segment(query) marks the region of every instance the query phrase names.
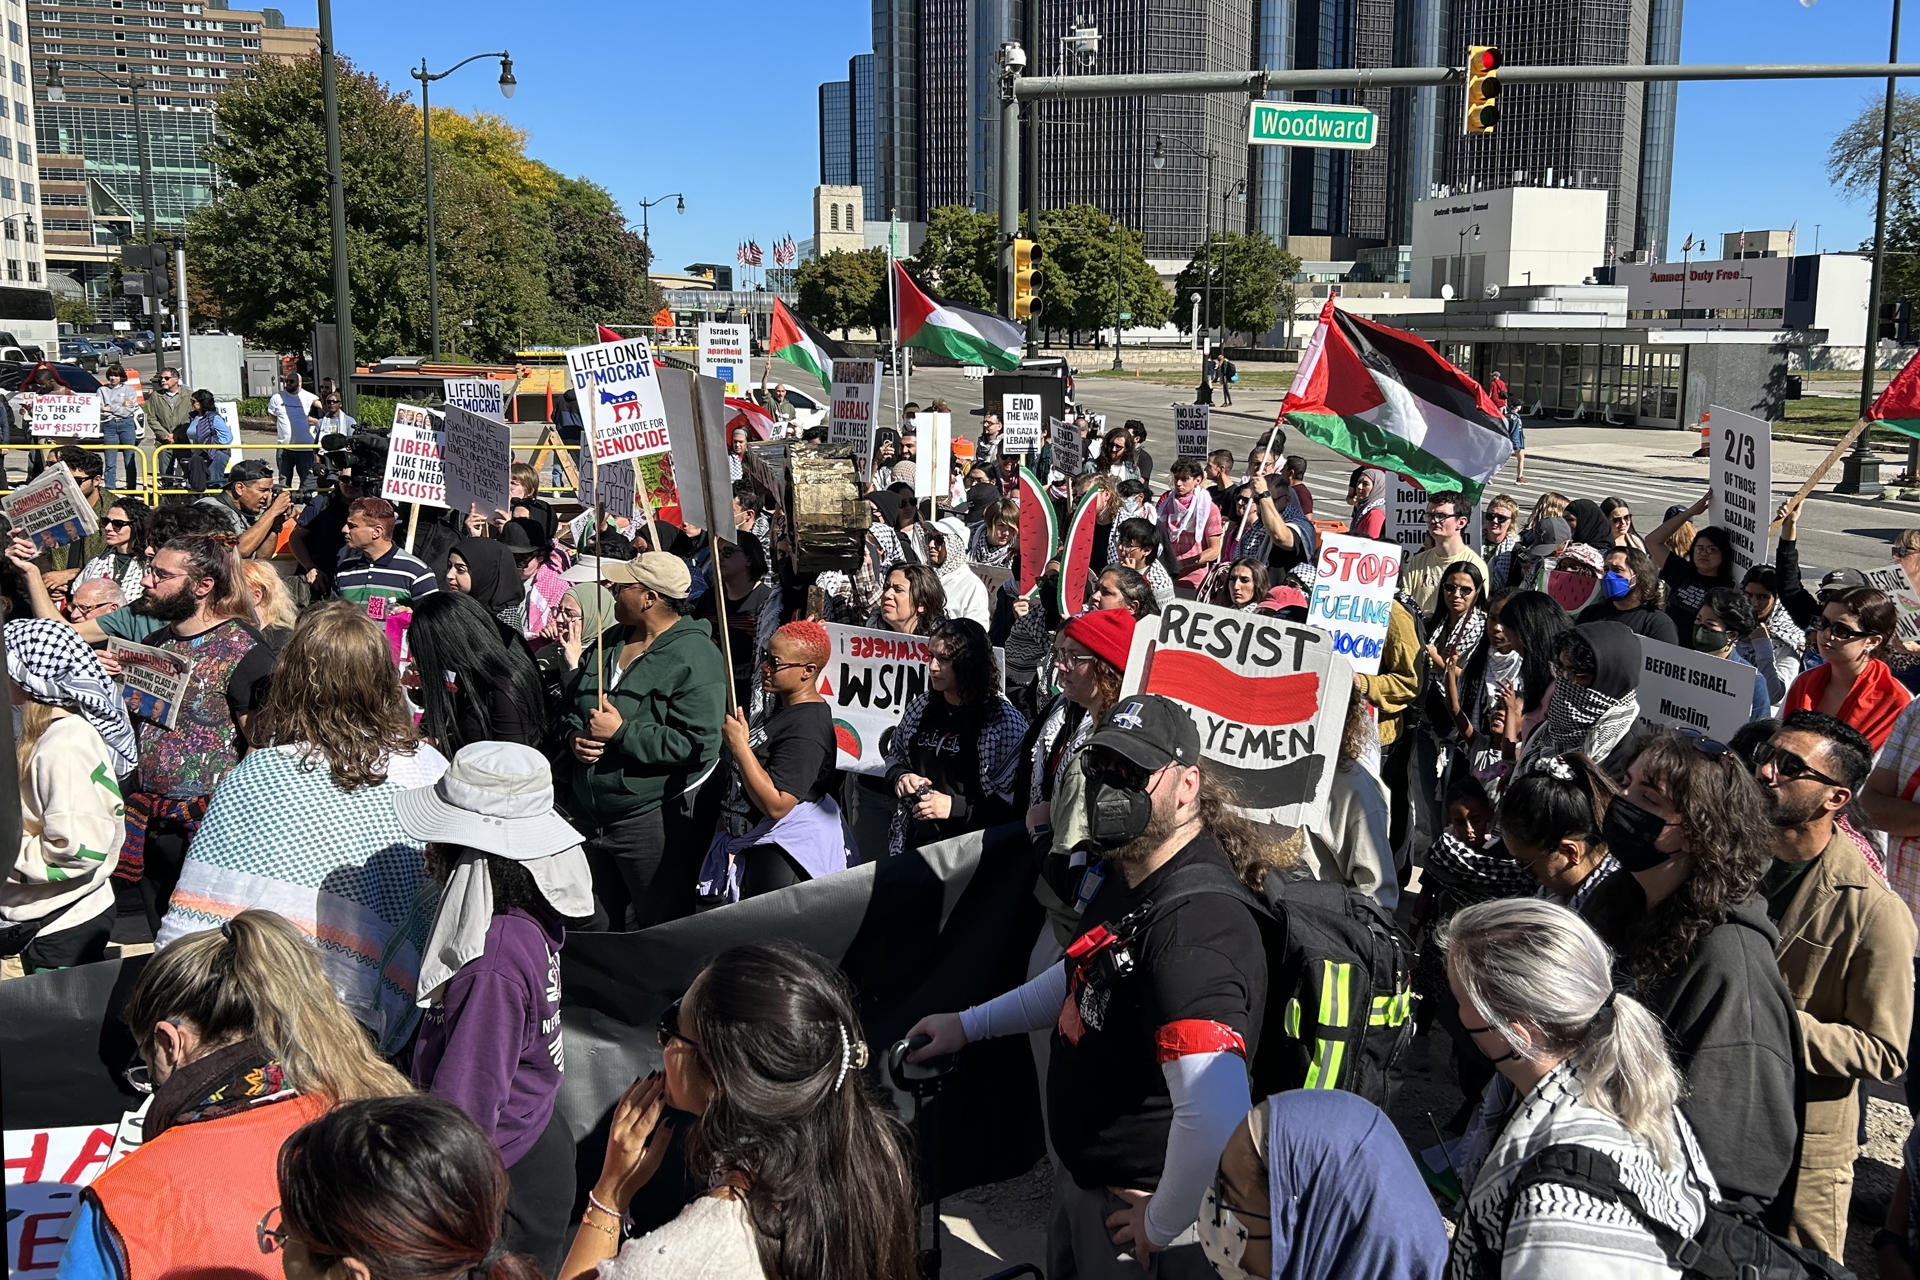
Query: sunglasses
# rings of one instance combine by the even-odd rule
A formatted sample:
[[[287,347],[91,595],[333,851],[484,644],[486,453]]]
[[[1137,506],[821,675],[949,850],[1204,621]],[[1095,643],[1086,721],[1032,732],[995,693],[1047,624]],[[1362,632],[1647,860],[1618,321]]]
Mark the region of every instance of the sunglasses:
[[[1489,513],[1484,517],[1485,523],[1492,524],[1504,524],[1511,523],[1513,516],[1503,513]]]
[[[1449,595],[1472,596],[1475,592],[1475,587],[1470,583],[1455,583],[1453,584],[1444,584],[1440,589],[1442,594]]]
[[[1852,628],[1826,618],[1820,617],[1812,620],[1807,628],[1808,632],[1825,632],[1838,641],[1848,641],[1874,637],[1875,633]]]
[[[701,1046],[680,1030],[679,1017],[682,1006],[682,999],[676,999],[667,1006],[658,1019],[656,1026],[656,1038],[661,1049],[666,1050],[674,1039],[681,1041],[697,1052]]]
[[[1108,751],[1103,751],[1096,754],[1090,753],[1084,764],[1094,777],[1117,785],[1125,789],[1137,791],[1144,790],[1156,771]]]
[[[1846,784],[1814,768],[1801,756],[1777,746],[1772,742],[1761,743],[1753,752],[1753,761],[1756,770],[1772,764],[1778,777],[1786,781],[1796,781],[1810,778],[1829,786],[1846,788]]]
[[[1724,757],[1731,754],[1731,748],[1721,741],[1709,737],[1697,729],[1683,728],[1676,731],[1676,736],[1699,752],[1710,757]]]
[[[118,530],[124,530],[132,528],[132,522],[127,520],[120,520],[108,518],[102,522],[105,527]]]
[[[813,664],[802,662],[782,662],[774,660],[770,655],[762,658],[761,667],[770,674],[777,674],[785,669],[806,667]]]

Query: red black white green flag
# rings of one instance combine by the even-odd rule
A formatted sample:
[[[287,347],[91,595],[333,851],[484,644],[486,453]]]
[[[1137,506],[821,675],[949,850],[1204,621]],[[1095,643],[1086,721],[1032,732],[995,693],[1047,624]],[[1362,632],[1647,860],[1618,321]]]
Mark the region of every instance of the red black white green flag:
[[[1512,447],[1504,416],[1480,385],[1416,336],[1341,310],[1329,298],[1284,401],[1280,416],[1308,437],[1364,465],[1393,471],[1419,483],[1429,491],[1459,490],[1476,502],[1486,481],[1510,458]]]
[[[830,393],[833,360],[846,358],[840,347],[825,335],[794,315],[776,297],[770,329],[769,352],[817,377],[824,392]]]
[[[1026,330],[1017,323],[979,309],[938,299],[919,289],[896,259],[892,264],[892,281],[896,292],[899,343],[935,351],[964,364],[976,364],[1003,371],[1019,369]]]
[[[1876,398],[1867,415],[1875,424],[1914,437],[1920,437],[1920,352],[1916,354]]]

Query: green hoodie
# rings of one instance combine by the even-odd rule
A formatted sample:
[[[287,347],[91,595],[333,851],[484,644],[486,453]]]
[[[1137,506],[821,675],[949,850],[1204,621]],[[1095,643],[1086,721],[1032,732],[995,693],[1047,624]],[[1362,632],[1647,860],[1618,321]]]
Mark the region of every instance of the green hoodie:
[[[585,816],[607,823],[652,810],[698,781],[718,760],[725,709],[726,678],[720,653],[705,622],[684,617],[662,634],[620,676],[607,695],[624,722],[598,762],[584,765],[568,753],[571,794]],[[599,701],[598,649],[606,645],[609,677],[620,649],[632,638],[631,627],[611,630],[585,650],[565,692],[568,708],[561,721],[569,736],[581,732]]]

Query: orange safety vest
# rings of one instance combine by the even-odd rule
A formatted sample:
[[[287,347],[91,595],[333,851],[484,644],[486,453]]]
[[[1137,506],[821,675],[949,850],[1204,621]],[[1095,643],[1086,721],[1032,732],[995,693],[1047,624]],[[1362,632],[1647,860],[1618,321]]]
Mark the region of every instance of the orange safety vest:
[[[280,1203],[276,1169],[281,1146],[293,1132],[328,1109],[324,1097],[303,1095],[281,1102],[264,1104],[218,1119],[172,1127],[100,1175],[88,1188],[126,1251],[129,1280],[153,1280],[187,1271],[220,1274],[228,1280],[283,1280],[279,1258],[260,1252],[256,1228],[269,1209]]]

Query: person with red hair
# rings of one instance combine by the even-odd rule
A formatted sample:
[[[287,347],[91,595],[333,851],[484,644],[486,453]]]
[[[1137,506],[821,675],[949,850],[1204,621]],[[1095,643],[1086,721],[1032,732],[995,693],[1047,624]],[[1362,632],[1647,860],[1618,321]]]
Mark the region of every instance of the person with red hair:
[[[817,688],[832,647],[824,627],[816,621],[802,620],[783,624],[770,639],[760,665],[764,686],[779,705],[761,724],[751,727],[743,709],[734,709],[722,726],[723,737],[739,774],[742,790],[760,820],[747,833],[715,845],[702,872],[702,891],[746,898],[847,868],[854,860],[853,846],[835,799],[840,784],[835,727],[830,707]]]

